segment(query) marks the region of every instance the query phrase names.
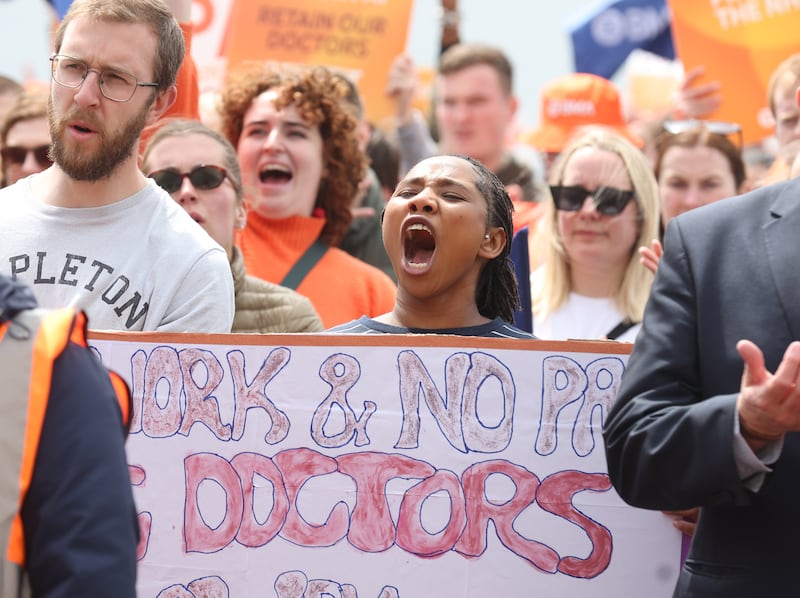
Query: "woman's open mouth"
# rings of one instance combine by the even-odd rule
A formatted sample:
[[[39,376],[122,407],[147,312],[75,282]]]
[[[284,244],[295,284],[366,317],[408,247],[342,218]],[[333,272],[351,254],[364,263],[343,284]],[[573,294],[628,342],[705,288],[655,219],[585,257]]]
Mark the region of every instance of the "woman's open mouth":
[[[436,241],[431,231],[425,224],[419,223],[414,223],[406,228],[403,238],[403,242],[404,262],[408,269],[415,271],[424,271],[429,267],[436,249]]]

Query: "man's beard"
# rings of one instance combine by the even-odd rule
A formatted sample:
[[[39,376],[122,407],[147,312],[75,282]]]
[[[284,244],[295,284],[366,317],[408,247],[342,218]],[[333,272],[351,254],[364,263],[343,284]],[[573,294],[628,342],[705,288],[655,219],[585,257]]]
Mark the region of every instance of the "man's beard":
[[[118,165],[131,156],[146,122],[150,106],[146,105],[137,115],[114,131],[108,132],[91,116],[76,110],[59,117],[54,112],[51,100],[48,104],[48,118],[52,142],[51,151],[51,158],[66,174],[75,180],[93,182],[110,177]],[[83,148],[68,148],[64,140],[69,120],[77,120],[89,123],[100,141],[99,147],[93,151]]]

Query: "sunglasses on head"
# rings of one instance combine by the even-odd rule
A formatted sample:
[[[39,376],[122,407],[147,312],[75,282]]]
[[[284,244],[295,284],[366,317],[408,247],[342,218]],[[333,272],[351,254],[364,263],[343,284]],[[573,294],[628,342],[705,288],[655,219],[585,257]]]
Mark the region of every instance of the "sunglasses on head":
[[[580,211],[587,197],[591,196],[598,213],[611,216],[620,214],[635,195],[633,190],[623,190],[612,187],[600,187],[592,191],[578,185],[567,186],[559,185],[551,185],[550,189],[556,208],[562,211]]]
[[[49,156],[50,145],[41,145],[32,148],[19,146],[11,146],[5,147],[0,150],[0,154],[4,163],[9,164],[20,165],[24,163],[28,155],[32,154],[40,167],[45,168],[50,166],[52,162]]]
[[[220,186],[226,178],[230,178],[227,172],[224,168],[213,165],[201,165],[194,167],[190,172],[181,172],[179,169],[172,167],[152,172],[148,176],[154,180],[156,184],[165,190],[169,193],[173,193],[177,191],[181,188],[184,178],[188,177],[195,189],[204,190],[209,190],[214,189]],[[236,188],[235,184],[231,179],[231,184]]]
[[[734,142],[740,150],[743,145],[743,135],[741,126],[737,123],[724,121],[710,121],[695,119],[687,119],[683,120],[666,120],[663,124],[664,130],[672,134],[677,134],[700,129],[704,129],[713,134],[729,137],[736,137]]]

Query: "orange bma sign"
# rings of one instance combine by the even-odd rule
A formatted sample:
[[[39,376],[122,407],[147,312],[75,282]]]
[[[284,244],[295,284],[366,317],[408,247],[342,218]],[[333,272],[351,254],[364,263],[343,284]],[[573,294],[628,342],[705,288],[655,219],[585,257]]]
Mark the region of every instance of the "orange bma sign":
[[[394,57],[405,50],[412,0],[234,0],[227,40],[228,69],[236,68],[237,64],[249,60],[269,60],[333,66],[343,69],[352,75],[364,100],[367,117],[375,123],[392,114],[393,106],[385,94],[388,70]]]

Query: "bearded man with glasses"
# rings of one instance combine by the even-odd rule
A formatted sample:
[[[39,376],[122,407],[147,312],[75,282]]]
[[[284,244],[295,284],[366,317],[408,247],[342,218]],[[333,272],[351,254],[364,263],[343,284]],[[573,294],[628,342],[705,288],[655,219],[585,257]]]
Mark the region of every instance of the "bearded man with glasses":
[[[0,271],[30,283],[42,307],[70,305],[86,310],[95,329],[156,330],[187,332],[229,332],[233,316],[233,284],[225,253],[163,190],[139,171],[137,159],[139,141],[143,128],[159,119],[176,99],[175,77],[185,52],[183,36],[177,22],[163,0],[75,0],[56,31],[48,112],[53,166],[2,191],[8,212],[0,225]]]

